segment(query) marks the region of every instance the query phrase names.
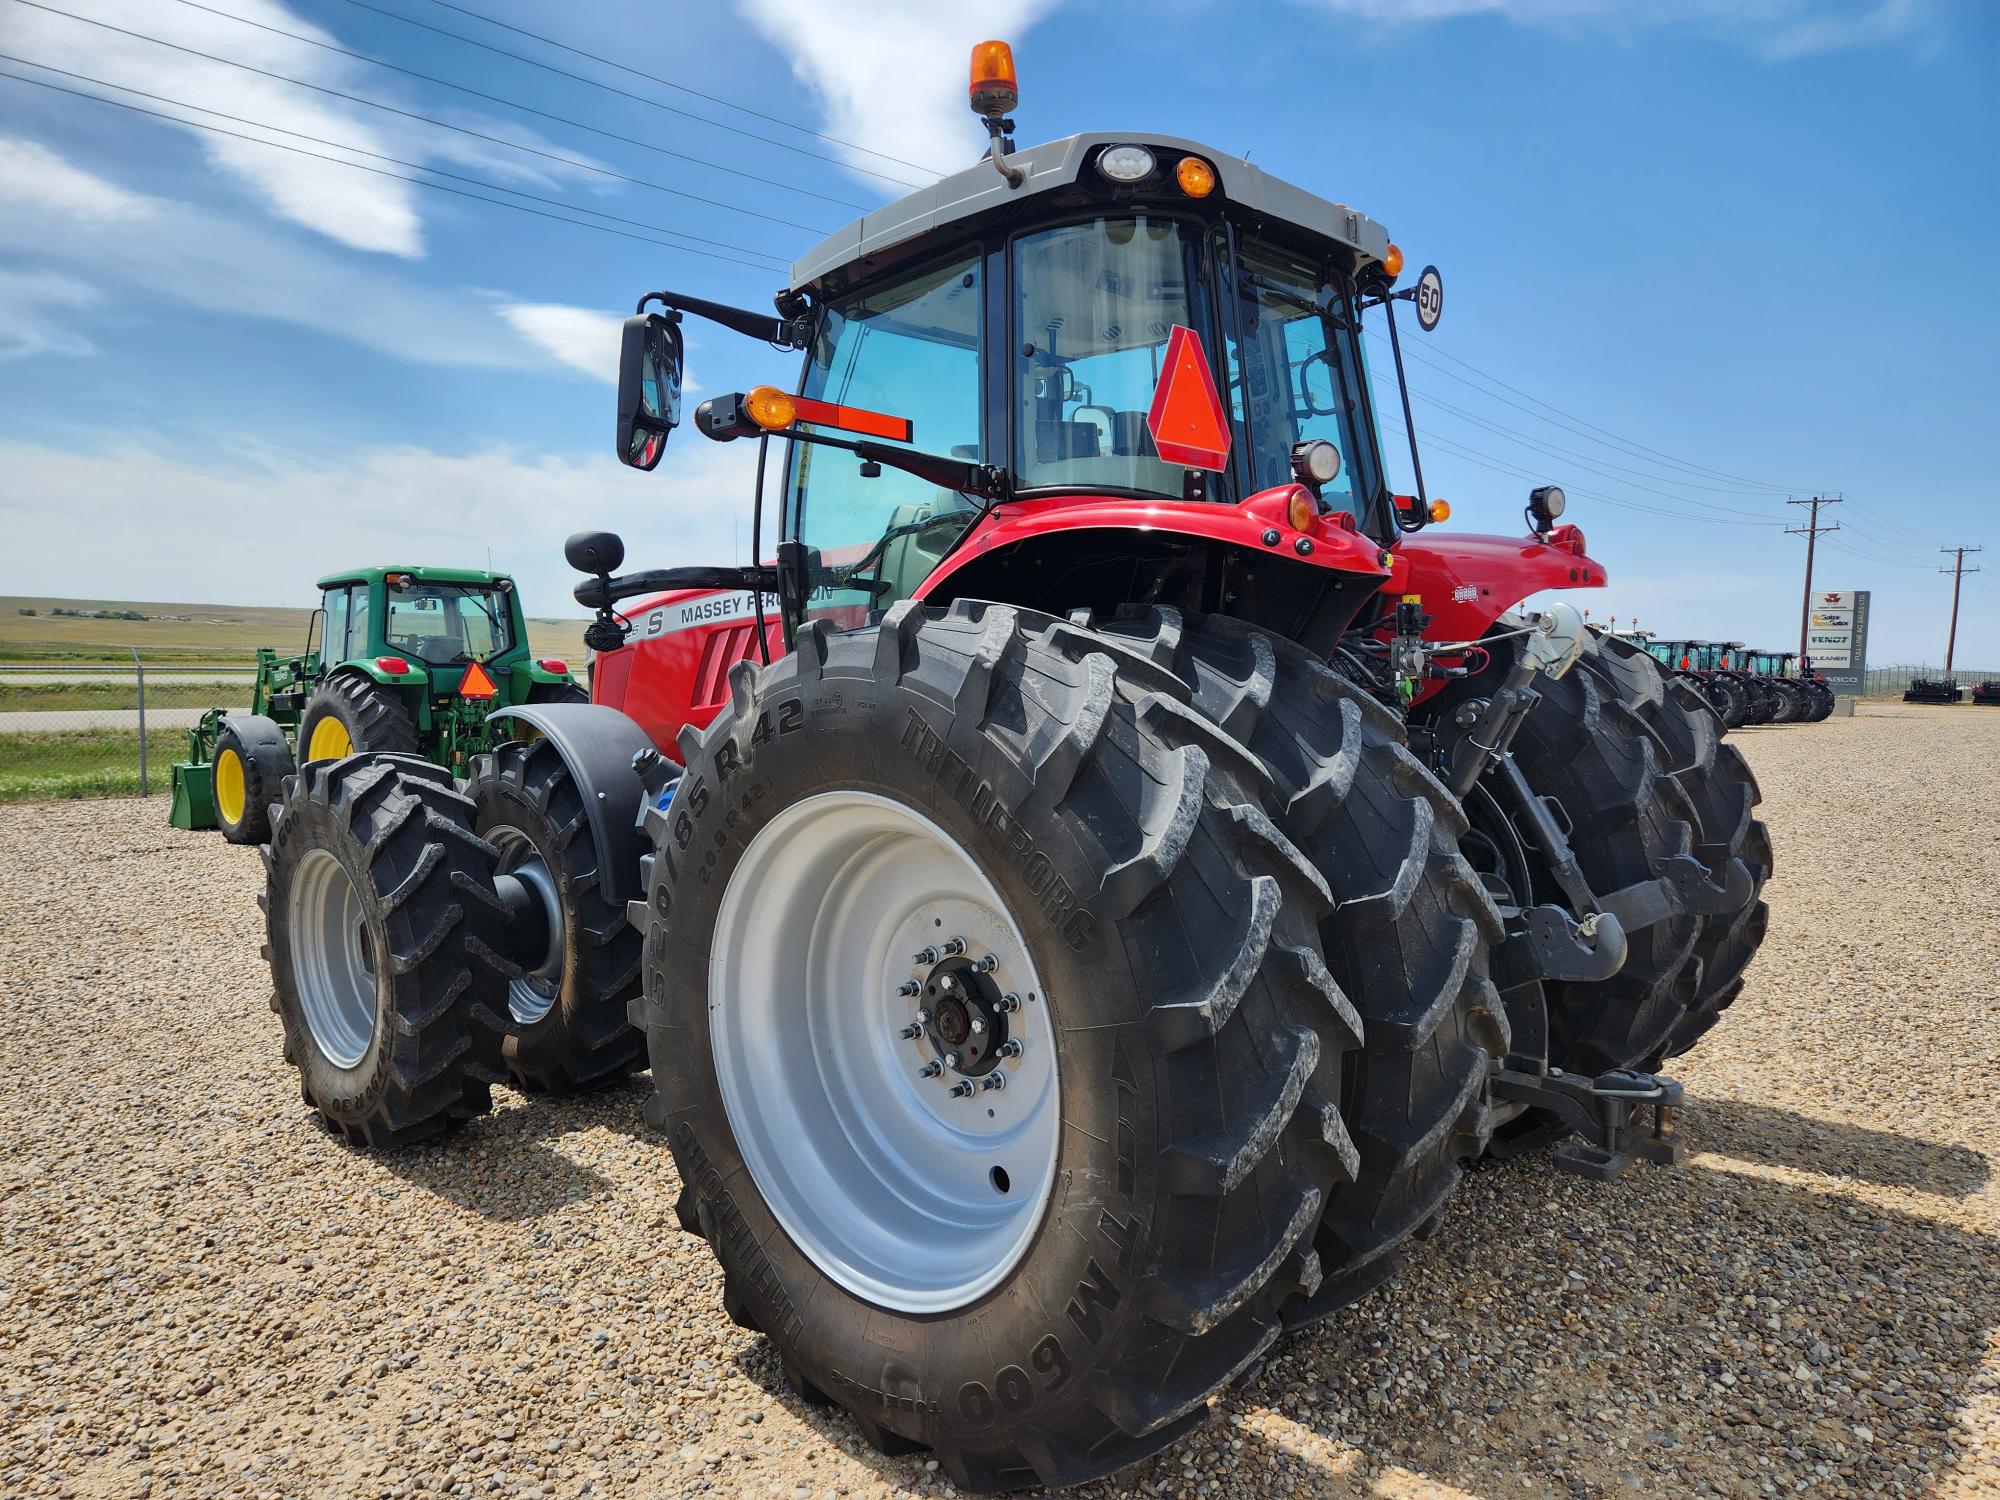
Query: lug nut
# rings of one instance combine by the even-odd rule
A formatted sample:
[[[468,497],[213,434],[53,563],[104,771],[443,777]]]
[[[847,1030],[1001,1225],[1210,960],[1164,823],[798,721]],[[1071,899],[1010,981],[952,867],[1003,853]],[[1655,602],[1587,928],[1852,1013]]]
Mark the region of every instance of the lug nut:
[[[1017,993],[1007,992],[1000,997],[995,1008],[1003,1013],[1012,1013],[1020,1010],[1022,1002],[1021,998]]]
[[[983,1089],[989,1091],[1000,1090],[1006,1086],[1006,1078],[1003,1073],[996,1072],[986,1075],[982,1082]]]
[[[913,963],[917,965],[933,965],[939,962],[941,956],[937,948],[927,946],[913,956]]]
[[[960,1068],[961,1062],[960,1054],[954,1050],[945,1054],[943,1060],[945,1066],[954,1069]]]
[[[925,1078],[933,1078],[939,1076],[943,1070],[942,1066],[937,1060],[933,1059],[926,1062],[919,1070],[919,1076]]]
[[[991,953],[987,953],[974,962],[973,968],[979,972],[991,972],[999,967],[999,960],[997,956]]]
[[[899,996],[907,998],[916,996],[921,993],[922,986],[916,979],[903,982],[898,991]]]
[[[969,1025],[971,1032],[975,1034],[985,1033],[986,1023],[983,1018],[975,1016],[970,1019]]]
[[[958,987],[953,975],[947,974],[938,979],[939,988],[948,993],[955,991]]]
[[[971,1097],[978,1090],[971,1079],[961,1078],[949,1091],[951,1096],[963,1098]]]
[[[946,940],[942,946],[943,952],[951,956],[960,956],[966,951],[967,944],[963,938],[955,936]]]
[[[1009,1039],[995,1049],[995,1056],[1001,1058],[1019,1058],[1023,1052],[1023,1045],[1019,1039]]]
[[[900,1036],[906,1040],[915,1040],[922,1035],[923,1029],[921,1025],[912,1023],[901,1029]]]

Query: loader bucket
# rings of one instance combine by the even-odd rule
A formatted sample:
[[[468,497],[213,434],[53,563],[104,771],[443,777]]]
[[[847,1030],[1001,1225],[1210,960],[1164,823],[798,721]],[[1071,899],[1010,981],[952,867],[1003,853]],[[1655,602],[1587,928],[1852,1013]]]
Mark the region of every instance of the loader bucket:
[[[214,808],[212,762],[175,762],[172,767],[172,804],[170,812],[170,826],[188,830],[209,830],[217,827]]]

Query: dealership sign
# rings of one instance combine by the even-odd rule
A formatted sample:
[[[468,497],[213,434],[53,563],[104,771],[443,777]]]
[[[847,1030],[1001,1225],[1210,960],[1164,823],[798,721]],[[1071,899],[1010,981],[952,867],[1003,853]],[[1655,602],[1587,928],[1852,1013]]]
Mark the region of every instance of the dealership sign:
[[[1806,646],[1811,668],[1823,674],[1837,693],[1857,694],[1862,691],[1866,668],[1866,646],[1870,591],[1817,591],[1811,597],[1808,607]]]

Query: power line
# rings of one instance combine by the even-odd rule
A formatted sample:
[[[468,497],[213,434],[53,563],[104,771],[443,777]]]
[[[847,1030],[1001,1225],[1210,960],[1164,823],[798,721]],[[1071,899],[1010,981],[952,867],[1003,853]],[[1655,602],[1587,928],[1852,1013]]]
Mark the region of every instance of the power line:
[[[861,208],[865,206],[711,161],[616,133],[472,89],[355,53],[346,53],[344,49],[218,11],[211,13],[246,25],[369,62],[390,71],[401,73],[494,103],[651,151],[661,155],[726,173],[737,177],[848,207]],[[381,103],[302,80],[148,34],[63,10],[39,0],[14,0],[15,3],[157,45],[179,52],[274,79],[283,82],[415,118],[423,118]],[[193,0],[178,0],[196,9],[209,10],[204,6],[196,5]],[[464,133],[477,135],[481,133],[468,130]],[[755,211],[738,209],[748,214]],[[792,227],[811,228],[794,224]]]
[[[1874,565],[1887,565],[1926,571],[1931,571],[1932,564],[1911,562],[1861,550],[1847,543],[1824,539],[1820,544]]]
[[[1681,459],[1626,438],[1530,394],[1433,345],[1430,351],[1489,382],[1513,393],[1534,404],[1577,423],[1593,432],[1612,440],[1619,446],[1665,462],[1674,467],[1751,486],[1754,490],[1771,493],[1794,492],[1804,486],[1789,486],[1749,478]],[[1423,353],[1412,349],[1412,357],[1423,363],[1431,364],[1449,378],[1457,379],[1466,384],[1472,383],[1438,366]],[[1526,413],[1541,420],[1551,420],[1532,412]],[[1492,399],[1500,400],[1489,392],[1481,391]],[[1371,332],[1369,336],[1382,340]],[[1551,425],[1563,425],[1552,421]]]
[[[612,131],[432,75],[338,45],[220,10],[196,0],[175,0],[183,6],[326,51],[508,108],[627,144],[849,208],[867,211],[868,205],[822,193],[661,147],[651,142]]]
[[[426,0],[431,4],[584,59],[660,85],[826,141],[922,172],[944,175],[939,169],[911,161],[837,137],[798,123],[686,85],[503,21],[449,0]]]
[[[1819,535],[1840,531],[1838,522],[1823,526],[1817,521],[1821,506],[1843,503],[1837,498],[1816,496],[1805,500],[1788,499],[1787,505],[1805,505],[1810,507],[1808,524],[1801,528],[1786,528],[1787,534],[1804,534],[1807,538],[1801,614],[1799,656],[1809,660],[1809,628],[1815,548]]]
[[[357,95],[86,17],[56,9],[37,0],[13,0],[17,3],[313,92],[340,99],[572,167],[660,192],[810,233],[826,234],[824,229],[625,174],[585,160],[542,149]]]
[[[771,263],[762,269],[784,271],[783,258],[762,249],[734,244],[599,210],[565,199],[550,198],[419,162],[412,162],[369,149],[201,106],[0,52],[0,59],[160,103],[295,138],[532,201],[654,231],[681,239],[761,258]],[[141,111],[159,118],[199,127],[199,121],[181,120],[153,111]]]
[[[278,142],[166,114],[128,103],[0,69],[0,77],[219,135],[226,136],[472,200],[595,231],[767,272],[771,267],[725,255],[556,214],[415,177]]]
[[[362,0],[344,0],[356,8],[435,34],[612,94],[687,119],[830,164],[842,166],[906,187],[915,188],[922,184],[840,160],[773,137],[748,130],[661,102],[443,27],[432,25]]]

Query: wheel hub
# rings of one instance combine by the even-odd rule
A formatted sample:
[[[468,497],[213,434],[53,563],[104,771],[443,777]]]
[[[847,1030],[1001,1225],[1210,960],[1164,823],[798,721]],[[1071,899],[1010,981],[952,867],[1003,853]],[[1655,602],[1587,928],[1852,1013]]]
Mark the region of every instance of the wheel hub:
[[[923,981],[923,1005],[919,1008],[929,1013],[929,1021],[919,1023],[936,1059],[945,1067],[965,1077],[984,1077],[1002,1062],[1008,1037],[1007,1014],[1001,1009],[1002,994],[988,973],[980,971],[971,959],[959,957],[940,961]]]

